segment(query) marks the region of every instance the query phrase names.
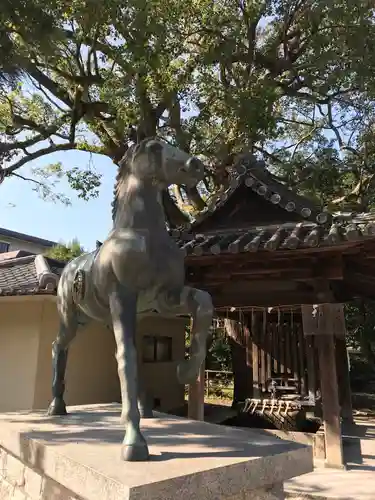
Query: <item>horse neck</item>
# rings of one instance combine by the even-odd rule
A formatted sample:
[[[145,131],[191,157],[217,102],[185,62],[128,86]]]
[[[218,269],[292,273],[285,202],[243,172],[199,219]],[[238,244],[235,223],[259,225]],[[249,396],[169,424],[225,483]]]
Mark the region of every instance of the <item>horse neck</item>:
[[[140,179],[130,173],[118,186],[116,201],[117,207],[114,219],[114,229],[122,228],[147,229],[151,231],[162,230],[166,232],[165,221],[165,216],[161,199],[161,190],[159,186],[152,183],[152,181]]]

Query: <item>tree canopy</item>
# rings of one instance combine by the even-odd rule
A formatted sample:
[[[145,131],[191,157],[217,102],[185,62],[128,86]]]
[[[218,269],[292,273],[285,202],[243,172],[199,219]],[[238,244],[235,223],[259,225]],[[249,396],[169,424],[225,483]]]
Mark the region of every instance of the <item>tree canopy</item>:
[[[78,165],[70,169],[61,164],[48,165],[48,154],[74,149],[109,156],[116,164],[124,153],[129,139],[157,134],[184,149],[201,156],[208,166],[204,192],[211,194],[226,185],[228,170],[236,153],[246,149],[263,156],[280,179],[329,206],[367,209],[373,204],[374,160],[375,38],[374,9],[371,2],[319,0],[109,0],[102,2],[94,0],[53,0],[47,5],[39,0],[6,2],[0,16],[0,157],[3,176],[22,175],[22,167],[37,159],[45,158],[46,166],[33,171],[47,194],[46,182],[51,175],[65,176],[82,198],[97,196],[100,179],[90,167]],[[201,196],[202,190],[177,188],[165,195],[165,205],[172,225],[185,220],[184,209],[201,210],[207,201]]]
[[[63,262],[67,262],[80,255],[85,251],[77,239],[73,239],[71,242],[65,243],[60,243],[48,250],[45,254],[46,256]]]

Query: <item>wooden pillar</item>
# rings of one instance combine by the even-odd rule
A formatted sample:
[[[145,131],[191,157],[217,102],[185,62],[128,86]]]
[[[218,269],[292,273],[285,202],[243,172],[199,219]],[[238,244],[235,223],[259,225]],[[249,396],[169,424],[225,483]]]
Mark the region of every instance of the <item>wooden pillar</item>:
[[[336,367],[334,335],[318,335],[316,338],[316,344],[318,351],[321,390],[325,440],[326,456],[326,466],[336,468],[344,468],[344,463],[341,430],[340,411]]]
[[[334,306],[327,304],[317,306],[303,306],[302,311],[305,335],[315,335],[315,345],[318,351],[320,382],[320,387],[321,391],[326,455],[326,466],[334,468],[344,468],[344,462],[341,431],[340,410],[337,379],[336,365],[334,329]]]
[[[315,352],[313,342],[313,337],[307,337],[305,345],[306,351],[307,378],[309,402],[315,404],[316,396],[316,388],[317,384],[316,384],[315,361]]]
[[[335,339],[336,347],[336,359],[337,375],[339,390],[339,397],[341,408],[341,416],[344,422],[350,424],[354,423],[352,403],[352,397],[350,383],[350,379],[348,357],[345,337],[338,337]]]
[[[203,363],[200,372],[198,380],[193,384],[189,384],[188,401],[188,418],[193,420],[197,420],[204,421],[204,406],[205,384],[205,363]]]
[[[245,334],[246,348],[246,366],[247,370],[246,374],[247,384],[247,397],[252,399],[253,395],[253,344],[250,331],[248,325],[246,325],[244,330]]]
[[[253,397],[259,399],[260,397],[260,377],[259,368],[260,360],[259,337],[259,330],[258,332],[259,323],[258,318],[255,312],[252,312],[251,321],[252,350],[252,354],[253,386]]]
[[[231,350],[232,365],[234,382],[234,386],[233,403],[243,402],[248,398],[252,397],[252,345],[250,333],[246,324],[242,324],[234,320],[226,318],[224,321],[226,332],[228,336]]]

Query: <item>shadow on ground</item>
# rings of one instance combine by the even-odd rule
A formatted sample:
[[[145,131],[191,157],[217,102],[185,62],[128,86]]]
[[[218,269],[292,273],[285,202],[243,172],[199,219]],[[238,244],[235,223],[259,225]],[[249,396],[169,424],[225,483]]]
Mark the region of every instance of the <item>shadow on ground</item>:
[[[299,449],[301,445],[276,438],[263,430],[245,431],[224,426],[214,425],[202,422],[192,428],[190,423],[169,415],[158,414],[157,424],[147,425],[151,420],[143,420],[143,429],[144,435],[150,447],[152,461],[166,461],[181,458],[225,457],[229,458],[248,457],[261,457]],[[120,423],[120,410],[111,405],[106,409],[91,412],[79,410],[73,411],[68,415],[61,417],[52,417],[46,416],[44,411],[17,417],[8,414],[5,420],[9,423],[17,423],[17,426],[25,425],[26,431],[20,434],[21,446],[25,462],[39,468],[43,461],[42,451],[46,443],[50,446],[65,444],[89,443],[99,443],[103,446],[118,443],[119,449],[124,436],[124,427]],[[192,452],[183,450],[187,443],[192,448]],[[157,454],[152,454],[152,447],[157,448]]]

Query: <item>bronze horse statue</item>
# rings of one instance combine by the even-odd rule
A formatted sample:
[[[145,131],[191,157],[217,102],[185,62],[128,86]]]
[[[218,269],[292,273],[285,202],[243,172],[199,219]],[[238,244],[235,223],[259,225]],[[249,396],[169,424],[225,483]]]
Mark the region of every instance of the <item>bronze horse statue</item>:
[[[114,332],[117,349],[116,355],[122,400],[122,421],[125,425],[125,435],[122,447],[122,459],[128,461],[143,461],[149,458],[148,446],[140,430],[140,412],[138,406],[139,390],[135,339],[137,316],[155,311],[166,316],[191,315],[193,319],[193,339],[190,359],[182,361],[177,370],[179,381],[184,384],[191,383],[197,379],[201,365],[206,356],[206,343],[212,322],[213,310],[211,297],[208,293],[185,285],[184,255],[167,231],[162,201],[162,190],[172,184],[195,186],[204,176],[204,167],[200,160],[158,139],[143,139],[139,144],[130,146],[120,163],[115,186],[113,208],[113,228],[106,239],[95,251],[81,255],[69,262],[62,273],[57,292],[57,304],[60,321],[60,329],[52,348],[53,368],[52,401],[48,410],[49,415],[66,415],[66,406],[63,398],[65,386],[64,382],[69,344],[75,338],[79,326],[93,319],[103,322]]]

